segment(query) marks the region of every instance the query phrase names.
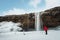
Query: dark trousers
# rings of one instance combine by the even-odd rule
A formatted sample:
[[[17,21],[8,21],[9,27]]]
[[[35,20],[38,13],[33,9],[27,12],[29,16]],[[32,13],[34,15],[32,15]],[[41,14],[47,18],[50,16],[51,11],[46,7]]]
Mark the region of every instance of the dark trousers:
[[[47,30],[45,31],[46,33],[47,36]]]

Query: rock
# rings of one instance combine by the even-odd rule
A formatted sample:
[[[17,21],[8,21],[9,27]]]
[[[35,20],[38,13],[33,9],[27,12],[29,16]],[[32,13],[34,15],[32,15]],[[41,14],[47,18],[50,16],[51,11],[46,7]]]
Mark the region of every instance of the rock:
[[[25,30],[27,31],[28,29],[33,28],[34,30],[35,21],[35,17],[34,13],[30,13],[30,14],[18,15],[12,15],[0,16],[0,22],[5,21],[9,21],[7,22],[11,21],[17,23],[19,22],[23,24],[19,27],[21,27]]]
[[[42,17],[43,25],[45,25],[49,27],[49,28],[53,28],[56,27],[60,25],[60,6],[58,7],[52,8],[48,10],[45,10],[43,14],[41,15]]]

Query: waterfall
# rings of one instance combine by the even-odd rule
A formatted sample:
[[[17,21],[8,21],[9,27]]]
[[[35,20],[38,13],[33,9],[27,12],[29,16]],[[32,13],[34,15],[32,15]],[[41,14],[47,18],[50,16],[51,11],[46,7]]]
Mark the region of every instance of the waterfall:
[[[36,31],[39,31],[41,27],[40,22],[40,15],[39,17],[40,13],[35,13],[35,27]]]

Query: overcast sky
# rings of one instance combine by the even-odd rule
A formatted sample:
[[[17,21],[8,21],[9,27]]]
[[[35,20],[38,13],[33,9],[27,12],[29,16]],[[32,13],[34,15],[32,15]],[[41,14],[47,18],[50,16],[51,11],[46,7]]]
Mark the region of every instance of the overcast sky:
[[[39,12],[43,10],[48,9],[53,7],[60,6],[60,0],[0,0],[0,15],[5,15],[18,14],[22,14],[32,12]]]

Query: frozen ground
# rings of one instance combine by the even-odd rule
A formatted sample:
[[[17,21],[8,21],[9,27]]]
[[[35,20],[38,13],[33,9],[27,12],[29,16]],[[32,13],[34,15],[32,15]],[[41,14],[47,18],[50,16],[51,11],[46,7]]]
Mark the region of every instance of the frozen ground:
[[[15,32],[13,31],[18,31],[22,30],[22,28],[18,26],[22,24],[20,23],[14,23],[10,21],[10,22],[3,21],[5,22],[0,22],[0,33],[11,32],[11,31]]]
[[[24,32],[12,32],[4,33],[0,33],[0,40],[60,40],[60,31],[49,30],[48,32],[48,36],[47,34],[46,36],[44,31],[36,31]],[[25,36],[24,34],[25,32]]]
[[[60,30],[49,30],[48,32],[48,36],[47,34],[46,36],[44,31],[34,31],[22,32],[18,32],[19,29],[19,31],[23,29],[18,27],[20,26],[17,26],[21,24],[19,23],[7,22],[0,22],[0,40],[60,40]],[[59,28],[59,27],[58,26],[58,28]],[[12,29],[13,29],[13,30],[12,31]]]

